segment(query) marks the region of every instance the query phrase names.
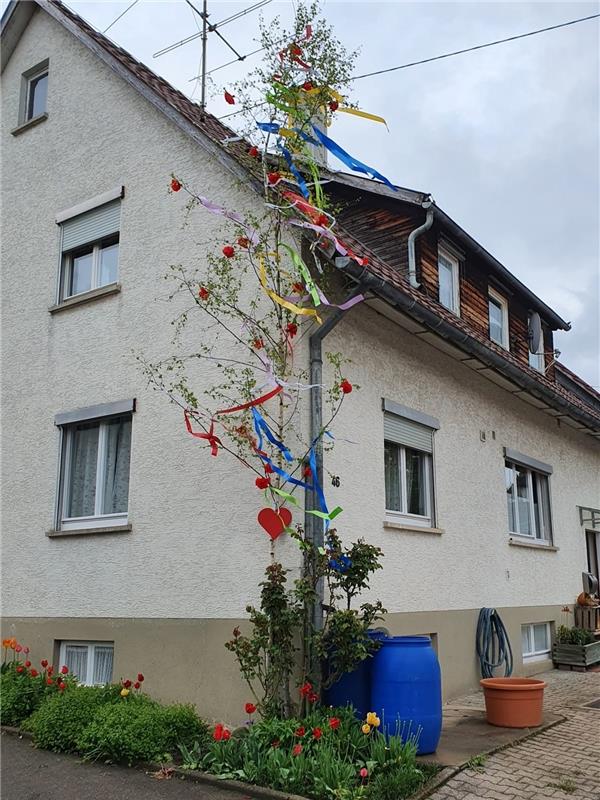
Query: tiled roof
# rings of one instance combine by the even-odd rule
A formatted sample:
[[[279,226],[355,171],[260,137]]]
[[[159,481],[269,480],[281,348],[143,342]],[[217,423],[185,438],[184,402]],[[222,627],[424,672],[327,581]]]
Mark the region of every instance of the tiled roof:
[[[83,19],[58,0],[36,0],[42,6],[52,6],[115,59],[193,125],[200,132],[214,143],[223,148],[239,163],[250,172],[256,170],[256,161],[247,155],[248,144],[243,141],[224,144],[224,140],[237,137],[236,133],[212,115],[202,110],[199,106],[137,59],[91,26]],[[369,271],[413,299],[417,304],[428,309],[457,329],[483,345],[538,382],[544,389],[598,420],[600,428],[600,414],[597,409],[561,385],[518,361],[515,357],[431,299],[412,287],[399,271],[384,260],[379,253],[371,250],[362,239],[358,240],[349,231],[339,228],[343,237],[356,251],[369,255]],[[574,381],[594,395],[595,391],[579,378],[568,371]],[[409,195],[414,195],[413,202],[420,202],[419,193],[403,190]],[[357,184],[353,176],[348,176],[348,185]],[[361,180],[367,192],[369,182]]]

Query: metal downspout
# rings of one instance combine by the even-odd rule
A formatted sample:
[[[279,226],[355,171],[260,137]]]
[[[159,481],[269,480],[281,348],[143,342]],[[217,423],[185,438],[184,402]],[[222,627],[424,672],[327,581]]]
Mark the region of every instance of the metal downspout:
[[[419,288],[420,284],[417,280],[416,275],[416,249],[415,244],[417,238],[428,230],[432,225],[434,217],[434,208],[432,200],[422,204],[422,207],[427,209],[427,213],[425,223],[411,232],[408,239],[408,273],[410,285],[414,288]]]

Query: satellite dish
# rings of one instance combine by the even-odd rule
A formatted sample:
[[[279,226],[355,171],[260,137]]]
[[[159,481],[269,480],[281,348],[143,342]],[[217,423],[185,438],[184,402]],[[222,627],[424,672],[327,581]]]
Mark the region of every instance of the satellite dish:
[[[531,353],[535,354],[539,353],[540,346],[542,339],[542,327],[540,315],[536,312],[532,312],[529,318],[529,328],[528,332],[529,344],[529,349]]]
[[[598,587],[598,580],[592,573],[584,572],[582,574],[583,588],[584,592],[589,595],[593,595],[597,593]]]

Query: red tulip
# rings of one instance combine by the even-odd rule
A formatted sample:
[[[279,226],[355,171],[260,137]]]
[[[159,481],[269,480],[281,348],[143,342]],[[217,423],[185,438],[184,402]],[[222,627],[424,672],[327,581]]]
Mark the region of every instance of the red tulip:
[[[245,704],[245,712],[249,715],[250,715],[254,714],[257,708],[258,707],[254,704],[249,702]]]
[[[39,672],[35,669],[31,669],[30,673],[30,677],[34,678],[38,676]]]
[[[141,683],[138,681],[137,681],[133,684],[134,688],[134,689],[139,690],[141,686]]]
[[[225,90],[224,93],[224,98],[227,103],[231,105],[235,104],[235,100],[234,96],[229,93],[229,92]]]
[[[48,661],[45,659],[44,659],[40,661],[41,665],[44,669],[48,666]]]
[[[69,670],[69,668],[65,665],[64,664],[61,668],[61,673],[65,675],[68,674]]]
[[[305,730],[304,726],[299,726],[294,733],[296,737],[300,738],[304,737],[306,731]]]
[[[259,154],[258,148],[255,146],[251,146],[248,151],[248,154],[253,158],[257,158]]]
[[[47,678],[46,683],[48,686],[52,686],[53,685],[53,681],[52,678]]]
[[[314,727],[312,731],[314,739],[319,740],[322,736],[322,729],[318,727]]]
[[[293,756],[298,756],[301,754],[302,750],[303,749],[301,744],[297,744],[293,747],[292,752]]]
[[[58,685],[58,689],[63,692],[66,687],[66,685],[65,683],[61,681]]]
[[[274,185],[278,183],[281,178],[281,174],[277,172],[267,173],[267,181],[270,185]]]
[[[310,704],[314,704],[319,699],[317,694],[315,692],[311,692],[308,696],[307,699]]]
[[[228,258],[232,258],[235,254],[235,251],[233,247],[229,245],[227,245],[223,247],[222,251],[224,256]]]
[[[271,746],[272,748],[276,748],[275,749],[280,747],[280,741],[277,739],[276,739],[272,741]]]
[[[364,766],[360,771],[359,773],[360,777],[364,779],[365,778],[368,776],[368,771]]]
[[[124,688],[129,689],[132,685],[132,681],[128,679],[124,681],[123,680],[122,684]]]
[[[198,292],[200,300],[204,300],[208,299],[209,295],[209,291],[204,287],[200,287]]]
[[[24,647],[23,650],[24,653],[27,654],[30,652],[30,648],[28,647]]]
[[[28,668],[31,667],[31,662],[28,660],[24,662],[24,666]]]
[[[352,384],[346,379],[345,379],[341,382],[340,387],[341,389],[344,394],[348,394],[352,392],[353,388]]]
[[[54,667],[52,666],[48,666],[47,671],[47,673],[49,676],[52,675],[54,671]]]
[[[144,681],[144,675],[138,672],[137,679],[140,683]]]
[[[225,741],[230,739],[231,738],[231,734],[229,730],[225,729],[223,731],[222,737]]]
[[[24,667],[21,665],[20,665],[16,667],[16,671],[17,673],[21,673],[24,671]]]
[[[268,478],[264,477],[257,477],[255,481],[255,485],[261,490],[266,489],[270,486],[270,481]],[[250,713],[254,713],[252,712],[247,712]]]
[[[329,721],[329,727],[333,730],[337,730],[340,726],[340,719],[336,717],[331,717],[333,718],[329,718],[328,723]]]
[[[312,688],[313,688],[311,683],[307,681],[307,682],[300,687],[299,691],[301,696],[304,697],[308,697],[308,695],[312,692]]]
[[[15,646],[15,650],[18,654],[19,653],[23,650],[22,645],[18,644]]]
[[[297,324],[292,322],[291,322],[286,325],[286,331],[290,337],[291,338],[292,338],[297,334],[298,328]]]
[[[224,728],[222,724],[220,723],[215,726],[213,733],[213,739],[216,741],[221,741],[223,737],[223,732]]]
[[[178,192],[182,188],[182,184],[175,178],[173,178],[171,182],[170,187],[173,192]]]

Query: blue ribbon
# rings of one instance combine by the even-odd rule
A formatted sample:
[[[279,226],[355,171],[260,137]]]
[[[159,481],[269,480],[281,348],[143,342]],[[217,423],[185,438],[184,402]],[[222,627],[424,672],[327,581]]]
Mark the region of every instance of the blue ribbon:
[[[291,154],[287,148],[281,144],[278,144],[279,148],[282,153],[290,171],[293,175],[304,198],[309,200],[310,194],[307,185],[294,163]]]
[[[254,425],[257,436],[257,448],[261,459],[271,467],[274,472],[284,479],[284,481],[308,490],[312,490],[314,488],[308,484],[293,477],[292,475],[275,464],[269,456],[263,453],[263,433],[270,442],[281,451],[286,461],[291,462],[293,459],[288,449],[274,436],[267,423],[254,406],[251,410],[253,415]]]
[[[277,123],[257,122],[257,127],[262,130],[268,133],[279,134],[280,125]]]

